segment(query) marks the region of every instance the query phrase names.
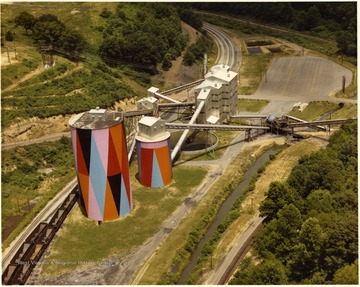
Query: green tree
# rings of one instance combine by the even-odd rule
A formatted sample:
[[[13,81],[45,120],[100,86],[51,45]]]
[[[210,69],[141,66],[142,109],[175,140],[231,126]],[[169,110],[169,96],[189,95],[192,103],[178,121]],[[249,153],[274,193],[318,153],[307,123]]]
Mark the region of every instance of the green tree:
[[[303,224],[299,233],[299,241],[305,248],[300,255],[302,264],[304,264],[302,270],[305,270],[305,274],[313,275],[313,273],[321,270],[321,264],[320,260],[323,256],[323,251],[326,238],[326,235],[320,226],[319,221],[315,218],[309,217]],[[299,270],[292,270],[296,273]]]
[[[195,61],[195,57],[193,53],[189,50],[187,49],[185,53],[183,58],[183,62],[185,66],[191,66]]]
[[[83,51],[85,47],[85,41],[81,34],[79,32],[66,29],[68,30],[63,31],[59,39],[59,46],[66,51],[71,52],[75,52],[79,53]]]
[[[348,31],[341,31],[336,34],[336,38],[337,46],[341,52],[345,54],[356,55],[356,45],[354,42],[354,34]]]
[[[314,5],[315,6],[310,7],[307,12],[306,15],[306,19],[305,17],[306,24],[305,24],[307,29],[311,29],[317,26],[322,18],[320,13],[318,7]]]
[[[307,197],[305,205],[309,211],[322,212],[328,213],[332,211],[333,209],[332,201],[332,197],[329,191],[327,190],[315,190],[310,193],[311,194]]]
[[[344,167],[341,161],[337,157],[336,151],[329,149],[325,149],[306,157],[300,159],[298,165],[294,167],[287,181],[287,184],[298,191],[300,196],[305,199],[310,194],[312,190],[321,189],[326,189],[331,192],[340,191],[344,189],[343,183],[345,182],[346,178]]]
[[[65,31],[65,25],[57,19],[57,17],[53,15],[49,14],[45,14],[45,15],[40,16],[37,22],[34,27],[34,39],[40,43],[41,44],[45,44],[47,45],[52,44],[57,46],[62,35]]]
[[[298,233],[301,227],[302,222],[300,210],[293,204],[289,204],[284,206],[278,213],[276,218],[275,218],[267,224],[261,234],[260,240],[256,240],[256,248],[263,257],[269,252],[273,253],[276,257],[278,259],[283,263],[287,261],[290,254],[294,247],[298,242]]]
[[[288,279],[286,273],[286,269],[284,265],[280,261],[276,260],[272,255],[271,258],[268,258],[263,262],[255,266],[251,264],[249,259],[245,260],[240,266],[239,271],[235,274],[233,279],[228,283],[231,285],[283,285],[288,284]]]
[[[10,42],[12,42],[14,39],[13,33],[11,31],[7,31],[5,37],[6,40]]]
[[[33,30],[34,26],[36,22],[36,18],[31,14],[25,11],[23,12],[22,12],[17,16],[16,16],[14,20],[16,25],[21,27],[25,29],[25,32],[27,36],[28,34],[28,30]]]
[[[332,283],[336,284],[351,285],[355,285],[359,284],[358,271],[358,259],[356,259],[354,263],[349,265],[346,265],[335,272],[334,277]]]
[[[277,216],[276,215],[284,206],[295,202],[295,195],[292,189],[284,184],[280,182],[271,182],[268,192],[265,194],[266,196],[265,200],[261,203],[260,208],[260,216],[266,218],[267,223]]]
[[[170,54],[166,54],[164,58],[162,63],[162,67],[164,70],[168,70],[170,69],[172,65],[171,60],[171,56]]]
[[[322,265],[324,269],[328,271],[330,277],[339,269],[343,267],[344,265],[353,263],[358,257],[358,220],[357,211],[346,210],[338,214],[333,213],[320,215],[318,217],[322,227],[327,237],[324,246],[324,256]]]

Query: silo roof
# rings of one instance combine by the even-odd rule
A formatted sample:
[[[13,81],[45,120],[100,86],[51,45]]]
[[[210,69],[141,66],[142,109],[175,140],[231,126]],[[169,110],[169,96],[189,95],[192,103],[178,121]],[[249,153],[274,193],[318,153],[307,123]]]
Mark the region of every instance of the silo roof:
[[[146,116],[140,119],[139,124],[142,124],[148,126],[152,126],[157,122],[162,119],[160,118],[152,117],[148,117]]]
[[[123,116],[121,112],[110,111],[104,109],[100,109],[92,109],[89,111],[79,114],[75,115],[69,119],[69,123],[71,127],[82,129],[100,129],[107,128],[113,126],[117,124],[123,120]]]

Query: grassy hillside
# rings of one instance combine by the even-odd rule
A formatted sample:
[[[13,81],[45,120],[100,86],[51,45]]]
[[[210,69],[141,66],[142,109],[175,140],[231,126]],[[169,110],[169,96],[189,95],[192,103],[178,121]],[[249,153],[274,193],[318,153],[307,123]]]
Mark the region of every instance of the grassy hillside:
[[[32,117],[45,118],[57,115],[73,114],[99,106],[104,108],[113,106],[115,102],[138,95],[144,95],[151,82],[150,76],[146,73],[137,71],[128,67],[126,61],[120,66],[110,67],[104,64],[98,54],[98,49],[102,42],[103,30],[112,24],[107,23],[108,19],[100,16],[104,9],[114,14],[119,10],[126,15],[127,25],[135,22],[140,7],[131,3],[67,3],[47,3],[37,2],[35,3],[1,4],[2,34],[12,33],[14,40],[9,42],[2,36],[2,59],[1,74],[2,100],[1,105],[2,117],[1,124],[2,128],[8,127],[12,124]],[[55,67],[46,69],[42,67],[42,57],[39,50],[40,42],[35,42],[32,36],[33,31],[26,35],[24,28],[16,26],[14,19],[17,15],[25,11],[37,18],[45,14],[55,15],[68,29],[79,32],[84,38],[87,44],[83,53],[85,60],[79,63],[72,62],[58,55],[54,55]],[[9,53],[11,65],[8,60],[7,53]]]

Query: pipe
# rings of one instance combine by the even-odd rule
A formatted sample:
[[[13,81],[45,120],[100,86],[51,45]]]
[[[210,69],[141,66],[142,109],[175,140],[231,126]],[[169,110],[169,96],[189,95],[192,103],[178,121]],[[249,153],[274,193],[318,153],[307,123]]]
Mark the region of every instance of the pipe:
[[[171,154],[171,160],[173,161],[184,142],[190,130],[188,127],[187,129],[185,129],[179,140],[173,150]],[[192,125],[195,121],[199,115],[205,104],[205,101],[201,101],[197,108],[196,109],[192,117],[189,122],[189,125]]]
[[[133,152],[135,147],[136,141],[135,136],[131,145],[130,150],[128,154],[128,161],[130,164],[130,162],[132,155]]]
[[[254,114],[256,115],[234,115],[230,116],[231,119],[235,119],[248,118],[266,118],[270,116],[268,115],[258,115]]]

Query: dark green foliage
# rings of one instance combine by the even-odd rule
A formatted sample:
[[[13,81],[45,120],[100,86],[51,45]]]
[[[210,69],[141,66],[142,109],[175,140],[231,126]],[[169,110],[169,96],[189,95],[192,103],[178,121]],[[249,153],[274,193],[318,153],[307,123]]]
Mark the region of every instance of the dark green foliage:
[[[343,184],[346,179],[346,173],[344,169],[341,160],[336,156],[336,152],[330,149],[326,149],[305,157],[299,161],[299,165],[294,168],[288,180],[290,187],[296,188],[299,194],[304,198],[308,196],[312,190],[322,189],[326,189],[332,192],[343,190]]]
[[[68,29],[55,15],[49,14],[44,14],[37,18],[27,12],[21,12],[15,19],[16,25],[21,26],[26,30],[26,35],[28,30],[33,30],[32,37],[40,46],[47,45],[51,45],[55,48],[64,50],[66,52],[75,52],[79,53],[83,51],[86,45],[85,41],[83,37],[79,32]]]
[[[186,66],[191,66],[195,61],[196,60],[194,54],[188,49],[187,49],[184,55],[183,60],[183,64]]]
[[[201,17],[197,14],[193,13],[191,10],[187,9],[183,9],[179,7],[178,10],[179,15],[181,20],[185,22],[197,30],[200,30],[202,27],[202,21]]]
[[[183,61],[184,65],[189,66],[191,66],[196,60],[200,60],[203,59],[204,53],[208,53],[210,52],[212,48],[212,44],[211,40],[206,37],[202,36],[197,40],[197,42],[196,43],[189,46],[186,50]]]
[[[166,71],[170,69],[172,65],[171,60],[172,56],[168,53],[167,53],[164,58],[162,62],[162,69]]]
[[[211,2],[207,3],[179,4],[180,7],[184,7],[188,9],[194,8],[206,11],[213,11],[217,13],[224,13],[251,20],[263,23],[272,23],[300,31],[319,36],[325,39],[330,39],[337,42],[340,52],[352,56],[356,56],[357,52],[357,2],[336,2],[330,3],[322,2],[292,2],[287,3],[279,2],[273,3],[269,2],[265,3],[259,2],[236,2],[224,4],[219,2]],[[254,26],[243,27],[243,32],[251,34]]]
[[[283,285],[288,284],[286,273],[286,268],[278,261],[273,257],[265,260],[262,264],[255,266],[252,265],[249,258],[245,259],[240,266],[239,271],[235,274],[233,278],[229,283],[229,285]]]
[[[245,266],[246,271],[236,276],[238,284],[253,284],[239,282],[247,282],[260,266],[266,263],[266,258],[271,254],[286,267],[285,273],[290,283],[311,284],[324,284],[328,283],[345,284],[356,281],[358,276],[354,265],[358,257],[358,236],[357,163],[357,121],[350,121],[341,126],[340,130],[332,135],[328,147],[308,156],[303,157],[293,170],[286,183],[272,183],[265,199],[261,206],[261,214],[266,217],[268,223],[256,240],[255,246],[259,255],[264,259],[264,263],[259,266],[253,267],[249,265]],[[349,271],[352,276],[348,279],[344,277],[344,270]],[[267,279],[263,282],[257,282],[257,284],[267,284]]]
[[[296,193],[292,188],[282,183],[278,182],[272,182],[266,195],[266,199],[261,203],[260,210],[260,215],[265,218],[267,222],[268,222],[275,218],[279,210],[280,210],[286,205],[293,203],[299,199]]]
[[[107,18],[107,22],[104,29],[103,38],[104,39],[99,48],[99,52],[104,61],[112,65],[117,65],[130,64],[136,69],[144,70],[151,73],[155,73],[157,64],[163,62],[166,69],[169,65],[169,59],[166,55],[170,53],[178,56],[184,48],[186,43],[181,32],[180,19],[175,9],[170,5],[162,3],[142,3],[141,6],[135,4],[137,13],[135,18],[128,18],[121,8],[123,4],[119,4],[117,14]]]
[[[99,14],[100,16],[104,18],[108,18],[112,15],[111,10],[110,12],[107,8],[103,8],[102,12]]]
[[[11,31],[7,31],[5,37],[6,41],[12,42],[14,39],[13,33]]]
[[[21,27],[25,29],[25,33],[28,34],[28,30],[33,30],[34,26],[36,22],[36,18],[28,12],[24,11],[25,12],[21,12],[18,16],[15,17],[14,21],[16,25]]]

